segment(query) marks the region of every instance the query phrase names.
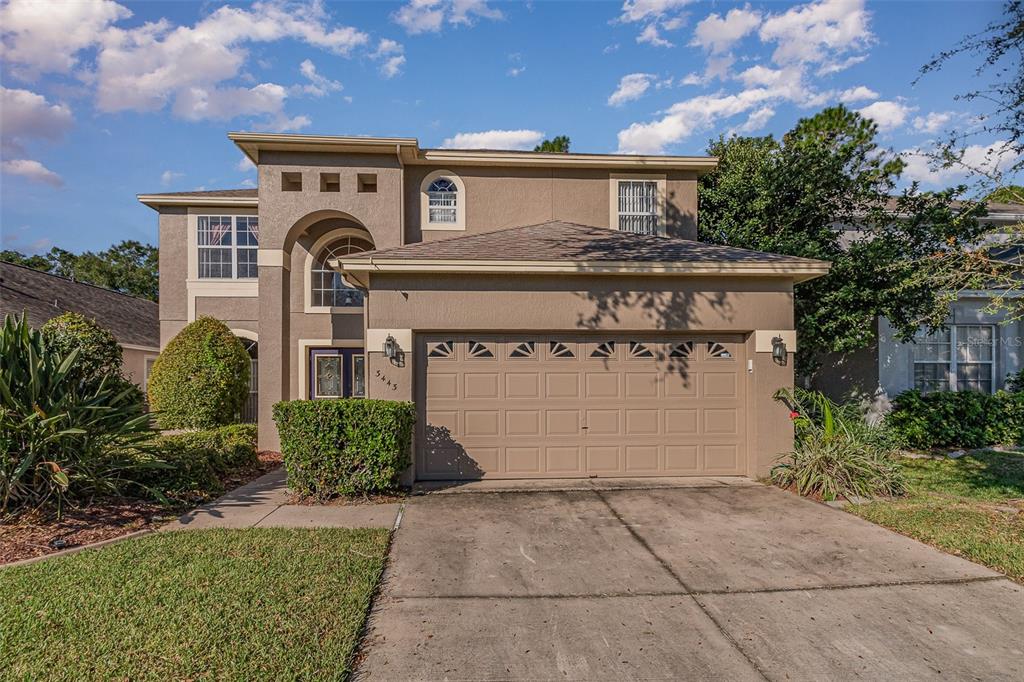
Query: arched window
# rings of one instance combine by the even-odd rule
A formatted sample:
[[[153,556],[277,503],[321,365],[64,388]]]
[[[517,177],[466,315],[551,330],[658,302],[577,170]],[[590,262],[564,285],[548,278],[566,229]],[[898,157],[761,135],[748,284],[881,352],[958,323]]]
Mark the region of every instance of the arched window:
[[[311,304],[316,307],[362,307],[364,293],[345,284],[339,273],[331,269],[327,263],[332,259],[347,255],[373,250],[373,243],[358,237],[346,236],[333,241],[320,251],[311,269]]]
[[[427,189],[429,214],[428,219],[429,223],[452,224],[457,223],[458,199],[458,188],[452,179],[445,177],[439,177],[432,182]]]

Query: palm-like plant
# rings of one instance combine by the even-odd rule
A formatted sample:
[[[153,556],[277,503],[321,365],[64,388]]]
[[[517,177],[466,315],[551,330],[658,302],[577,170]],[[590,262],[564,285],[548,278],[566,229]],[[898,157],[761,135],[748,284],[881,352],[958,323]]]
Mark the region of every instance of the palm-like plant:
[[[4,369],[0,374],[0,513],[21,506],[36,506],[55,501],[59,512],[67,498],[89,494],[116,494],[133,483],[130,474],[139,469],[163,465],[146,453],[145,444],[152,439],[148,415],[142,410],[137,389],[116,373],[102,377],[98,384],[83,382],[73,370],[80,351],[61,352],[48,347],[41,333],[29,327],[25,318],[7,316],[0,331],[0,360]]]
[[[854,404],[838,405],[819,392],[781,389],[774,397],[788,406],[796,431],[793,451],[780,456],[771,473],[772,479],[782,487],[794,487],[799,494],[819,496],[825,500],[854,496],[897,495],[905,492],[905,480],[896,458],[898,448],[895,439],[885,426],[868,424],[861,406]]]

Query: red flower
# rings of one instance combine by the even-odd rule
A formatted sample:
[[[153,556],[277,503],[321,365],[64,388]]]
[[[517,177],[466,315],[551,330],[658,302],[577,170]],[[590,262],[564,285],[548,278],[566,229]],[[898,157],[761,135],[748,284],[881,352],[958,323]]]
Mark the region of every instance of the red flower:
[[[796,419],[800,416],[798,412],[794,411],[789,412],[789,417],[792,421]]]

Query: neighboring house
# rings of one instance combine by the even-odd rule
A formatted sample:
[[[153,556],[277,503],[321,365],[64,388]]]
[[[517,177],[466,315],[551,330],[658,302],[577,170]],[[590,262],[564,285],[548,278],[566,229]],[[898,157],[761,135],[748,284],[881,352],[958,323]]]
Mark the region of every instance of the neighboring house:
[[[69,311],[77,313],[94,320],[113,334],[123,350],[123,373],[145,391],[150,368],[159,353],[160,343],[158,303],[14,264],[0,261],[0,316],[27,314],[29,325],[38,328],[48,320]]]
[[[793,383],[793,285],[828,272],[824,262],[697,243],[697,177],[715,167],[716,158],[422,149],[415,139],[233,133],[228,136],[258,168],[258,189],[140,195],[139,200],[159,212],[161,344],[199,316],[215,316],[258,349],[258,422],[261,448],[279,448],[271,407],[282,399],[360,396],[415,401],[419,408],[412,479],[766,474],[774,457],[793,446],[787,411],[771,397]]]
[[[824,366],[813,384],[837,398],[855,395],[871,398],[878,412],[888,411],[890,399],[904,391],[915,388],[925,392],[971,390],[991,393],[1004,387],[1007,376],[1024,368],[1024,321],[1008,319],[1006,312],[987,312],[994,291],[965,291],[951,304],[947,327],[932,334],[922,328],[913,342],[902,343],[885,317],[877,319],[876,342],[869,347],[834,359]],[[990,224],[996,233],[1024,223],[1024,205],[990,203],[987,207],[988,215],[980,219],[983,223]]]

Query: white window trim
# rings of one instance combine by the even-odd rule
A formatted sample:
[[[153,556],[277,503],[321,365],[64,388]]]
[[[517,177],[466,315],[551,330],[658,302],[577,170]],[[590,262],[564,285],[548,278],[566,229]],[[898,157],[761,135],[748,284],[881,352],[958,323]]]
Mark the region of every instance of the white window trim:
[[[315,263],[316,256],[333,241],[346,237],[357,237],[374,243],[371,234],[368,240],[369,231],[356,228],[345,227],[333,230],[325,234],[315,241],[307,253],[304,269],[304,312],[310,314],[362,314],[365,306],[346,306],[342,307],[316,306],[312,305],[312,269]]]
[[[921,364],[930,364],[947,365],[947,383],[951,392],[959,392],[958,373],[959,360],[957,350],[957,329],[964,327],[986,327],[992,329],[991,354],[991,360],[985,361],[970,362],[965,364],[988,364],[990,368],[990,376],[991,394],[997,390],[996,374],[997,326],[992,324],[978,323],[947,324],[950,335],[950,359],[948,363],[937,361],[916,359],[915,345],[911,344],[911,377],[910,386],[917,390],[916,379],[916,365]]]
[[[420,184],[420,231],[465,231],[466,227],[467,195],[463,180],[456,174],[448,170],[435,170],[428,174]],[[455,184],[457,189],[456,218],[455,223],[429,223],[429,200],[428,189],[432,182],[443,177],[449,179]]]
[[[255,214],[235,214],[224,212],[203,211],[189,216],[189,236],[188,240],[189,256],[189,279],[207,282],[244,282],[257,281],[258,277],[238,277],[238,250],[243,249],[256,251],[258,264],[259,249],[258,245],[254,247],[249,246],[239,247],[237,235],[238,218],[255,218],[259,221],[259,216]],[[199,219],[202,217],[230,218],[231,224],[231,246],[199,246],[198,241]],[[204,249],[219,249],[228,247],[231,252],[231,277],[199,277],[199,250]]]
[[[631,180],[652,181],[656,182],[657,198],[659,206],[659,214],[657,234],[665,235],[667,222],[667,175],[654,173],[610,173],[609,190],[609,228],[619,230],[618,190],[620,180]]]

